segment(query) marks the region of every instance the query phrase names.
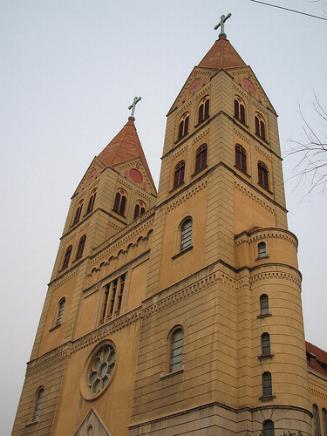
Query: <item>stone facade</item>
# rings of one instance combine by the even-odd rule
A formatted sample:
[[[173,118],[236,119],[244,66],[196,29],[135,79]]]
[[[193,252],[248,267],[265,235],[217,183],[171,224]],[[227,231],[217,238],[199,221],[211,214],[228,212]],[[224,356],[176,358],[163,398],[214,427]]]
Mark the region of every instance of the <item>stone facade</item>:
[[[91,164],[73,195],[42,313],[13,429],[13,435],[110,435],[114,436],[171,435],[313,435],[312,405],[318,406],[321,434],[327,435],[327,393],[326,354],[306,350],[301,303],[301,277],[297,262],[297,238],[288,230],[276,112],[250,67],[246,65],[225,37],[221,36],[190,75],[168,114],[158,194],[154,186],[132,118]],[[173,371],[173,334],[178,330],[182,336],[182,352]],[[240,165],[235,147],[240,144],[247,167]],[[183,243],[183,223],[191,221],[191,231]],[[199,119],[199,108],[208,99],[209,112]],[[181,162],[184,166],[183,174],[176,184],[176,168]],[[207,150],[199,162],[198,151],[204,143]],[[244,107],[243,115],[238,114],[235,99]],[[188,120],[181,135],[181,119]],[[260,176],[258,165],[263,165],[265,174]],[[90,207],[91,196],[96,194],[94,204]],[[316,358],[320,366],[309,364]]]

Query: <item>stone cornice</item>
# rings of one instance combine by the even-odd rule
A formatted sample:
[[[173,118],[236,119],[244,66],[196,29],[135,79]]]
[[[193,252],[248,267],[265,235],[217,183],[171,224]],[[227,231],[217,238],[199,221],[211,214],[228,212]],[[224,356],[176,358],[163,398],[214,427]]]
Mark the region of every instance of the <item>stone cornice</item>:
[[[293,244],[298,249],[298,241],[296,236],[291,232],[285,229],[279,228],[269,227],[271,228],[262,228],[247,232],[247,231],[241,233],[235,236],[235,246],[238,246],[244,243],[250,243],[255,242],[263,238],[267,238],[282,239],[287,240]]]

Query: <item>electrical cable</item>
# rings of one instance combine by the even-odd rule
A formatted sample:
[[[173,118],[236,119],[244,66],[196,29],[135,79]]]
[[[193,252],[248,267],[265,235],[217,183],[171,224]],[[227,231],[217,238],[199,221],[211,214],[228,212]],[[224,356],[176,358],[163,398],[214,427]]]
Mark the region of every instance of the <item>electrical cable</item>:
[[[257,0],[249,0],[249,1],[264,5],[280,9],[295,13],[322,20],[327,21],[327,18],[322,16],[314,15],[300,11],[292,9],[291,9],[277,5]]]

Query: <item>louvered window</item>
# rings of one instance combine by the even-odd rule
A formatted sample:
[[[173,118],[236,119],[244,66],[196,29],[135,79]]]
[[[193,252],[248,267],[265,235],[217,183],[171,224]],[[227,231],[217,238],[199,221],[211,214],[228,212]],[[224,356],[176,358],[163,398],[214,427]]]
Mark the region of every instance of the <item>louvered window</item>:
[[[181,229],[181,239],[180,250],[182,251],[192,246],[192,218],[188,218],[182,222]]]
[[[178,327],[172,332],[171,336],[171,340],[170,363],[170,372],[173,372],[178,371],[182,369],[183,351],[183,332],[182,328]]]

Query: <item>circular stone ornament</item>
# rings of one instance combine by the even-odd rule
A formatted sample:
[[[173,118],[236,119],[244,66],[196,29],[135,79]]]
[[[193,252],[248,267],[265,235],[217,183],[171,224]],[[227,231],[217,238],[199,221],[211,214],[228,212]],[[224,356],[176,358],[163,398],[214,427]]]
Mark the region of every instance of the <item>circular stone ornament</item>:
[[[94,399],[103,393],[107,388],[112,378],[116,362],[116,353],[115,348],[112,343],[107,341],[100,344],[92,351],[87,361],[83,379],[81,381],[81,391],[84,398],[90,400]]]

